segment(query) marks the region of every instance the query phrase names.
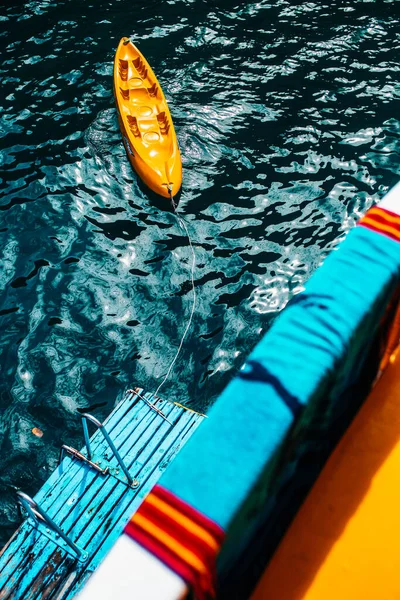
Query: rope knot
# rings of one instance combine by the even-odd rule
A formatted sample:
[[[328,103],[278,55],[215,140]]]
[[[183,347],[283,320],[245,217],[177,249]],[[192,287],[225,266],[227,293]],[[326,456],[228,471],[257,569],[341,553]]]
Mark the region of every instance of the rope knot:
[[[176,203],[175,203],[172,191],[172,183],[169,183],[168,186],[168,191],[170,195],[170,198],[173,211],[175,212],[177,207]]]

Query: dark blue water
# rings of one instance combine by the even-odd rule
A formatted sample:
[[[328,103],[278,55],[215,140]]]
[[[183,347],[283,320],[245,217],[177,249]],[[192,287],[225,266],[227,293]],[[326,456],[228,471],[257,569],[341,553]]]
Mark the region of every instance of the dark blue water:
[[[0,221],[1,242],[0,363],[1,442],[0,529],[3,542],[15,526],[14,490],[19,487],[33,494],[54,468],[61,443],[80,446],[79,411],[90,410],[101,417],[108,413],[127,385],[138,384],[152,391],[173,358],[191,308],[189,246],[173,215],[158,209],[139,185],[123,150],[112,95],[112,61],[120,37],[130,35],[154,67],[168,99],[182,150],[184,177],[180,208],[194,239],[198,263],[195,276],[199,302],[191,333],[163,395],[205,410],[213,401],[273,319],[360,216],[398,180],[400,142],[399,1],[346,1],[314,2],[279,1],[239,2],[200,0],[138,1],[10,0],[2,13],[1,178]],[[32,433],[33,427],[43,431],[42,438]]]

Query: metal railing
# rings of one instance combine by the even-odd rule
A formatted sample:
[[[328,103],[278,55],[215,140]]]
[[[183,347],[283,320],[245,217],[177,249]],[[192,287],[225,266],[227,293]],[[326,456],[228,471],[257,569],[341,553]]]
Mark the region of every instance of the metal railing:
[[[109,446],[126,477],[130,486],[134,488],[139,486],[139,482],[131,476],[119,452],[115,446],[104,425],[97,419],[93,416],[85,412],[82,416],[82,422],[87,455],[90,462],[93,457],[93,455],[90,443],[87,421],[89,421],[95,425],[101,432]]]
[[[36,501],[23,492],[19,491],[17,493],[17,500],[20,506],[24,508],[33,522],[33,526],[38,529],[40,523],[44,525],[47,529],[52,531],[63,540],[70,550],[72,550],[76,557],[80,562],[85,562],[88,558],[88,554],[83,550],[77,546],[67,534],[63,532],[60,528],[42,508],[38,505]],[[57,540],[54,540],[57,544]]]

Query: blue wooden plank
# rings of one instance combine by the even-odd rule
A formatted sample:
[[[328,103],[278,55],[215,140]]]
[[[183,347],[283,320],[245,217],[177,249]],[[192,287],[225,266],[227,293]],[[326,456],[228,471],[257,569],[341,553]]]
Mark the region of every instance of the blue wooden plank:
[[[164,422],[160,425],[156,432],[147,440],[137,440],[134,444],[131,450],[131,454],[133,457],[132,461],[129,465],[129,468],[134,471],[141,468],[146,464],[158,463],[162,458],[162,452],[169,448],[175,441],[190,419],[190,416],[181,412],[180,416],[176,419],[173,429],[168,423]],[[162,444],[165,440],[166,449],[164,450]]]
[[[35,542],[38,538],[38,535],[34,536],[30,525],[26,526],[31,529],[28,536],[26,537],[23,545],[13,554],[5,567],[2,571],[0,578],[0,589],[10,592],[17,583],[21,573],[19,567],[28,563],[30,553],[35,546]],[[7,594],[5,592],[3,597],[7,598]]]
[[[58,564],[57,550],[54,555],[50,560],[51,564],[55,566],[51,569],[45,568],[32,583],[31,587],[25,591],[23,596],[15,597],[15,600],[22,598],[25,600],[46,600],[50,598],[55,598],[62,600],[62,588],[69,579],[69,585],[73,584],[73,578],[78,576],[78,572],[74,571],[74,563],[67,557],[63,558],[60,564]],[[61,595],[56,591],[60,589]]]
[[[141,502],[143,498],[150,490],[153,484],[157,480],[161,473],[160,466],[160,462],[166,452],[174,453],[180,435],[185,431],[185,427],[190,427],[190,424],[183,418],[179,430],[174,430],[172,435],[168,436],[164,441],[164,445],[158,447],[158,452],[153,451],[144,467],[140,467],[135,475],[140,480],[140,487],[136,492],[132,501],[129,505],[129,510],[124,522],[122,516],[124,513],[124,503],[116,505],[113,520],[116,525],[115,529],[120,533],[129,517]],[[109,524],[102,522],[95,534],[98,538],[97,545],[99,545],[101,538],[105,536],[105,530]],[[151,474],[154,474],[154,479],[150,481]],[[104,541],[101,541],[101,545],[103,546]]]
[[[149,478],[152,478],[151,486],[155,483],[168,464],[177,453],[184,442],[194,430],[196,426],[196,421],[189,418],[183,418],[178,423],[174,431],[176,435],[172,438],[165,439],[157,450],[157,455],[159,455],[159,460],[148,460],[144,461],[140,469],[135,475],[140,481],[147,484]],[[142,485],[139,489],[138,496],[142,498],[145,496]],[[139,465],[141,461],[139,456]]]
[[[129,420],[137,419],[137,413],[140,413],[145,405],[136,394],[135,396],[122,399],[104,422],[108,432],[113,439],[113,433],[115,428],[122,419],[126,418],[129,412]],[[73,477],[74,473],[68,471],[72,464],[75,472],[81,467],[67,455],[62,462],[50,476],[36,495],[35,499],[39,504],[47,494],[53,487],[55,482],[62,476]],[[90,438],[91,446],[94,451],[101,445],[105,443],[104,438],[100,431],[97,430]],[[142,394],[141,387],[139,393]]]
[[[79,503],[79,512],[71,511],[62,519],[62,529],[74,540],[82,547],[81,534],[90,524],[93,519],[95,521],[98,510],[105,498],[115,495],[115,487],[120,484],[120,493],[124,493],[127,488],[122,484],[113,478],[109,477],[106,483],[101,481],[101,476],[97,475],[97,480],[90,487],[81,499]],[[16,571],[19,573],[18,584],[14,584],[19,593],[21,598],[25,596],[25,590],[29,588],[33,579],[40,578],[40,574],[47,566],[51,564],[51,559],[57,546],[42,535],[35,544],[29,555],[29,569],[24,569],[24,564]],[[53,566],[57,567],[57,563]]]
[[[103,477],[95,471],[82,464],[72,480],[63,479],[60,483],[59,487],[57,481],[53,490],[43,500],[41,506],[58,525],[63,529],[63,522],[66,516],[66,511],[70,511],[75,504],[79,496],[85,489],[91,485],[96,476]],[[26,538],[11,561],[10,560],[1,573],[0,582],[4,585],[17,569],[24,568],[27,556],[32,554],[36,556],[36,551],[42,548],[48,540],[43,536],[39,536],[38,540],[34,543],[35,551],[31,550],[32,541],[35,536],[35,532],[33,530]]]
[[[131,435],[136,427],[136,422],[141,420],[142,416],[148,413],[150,409],[136,397],[132,399],[126,399],[118,405],[120,410],[118,414],[106,420],[107,425],[107,429],[114,442],[114,436],[119,426],[126,430],[129,436],[130,428],[130,424],[135,420],[135,427],[131,428]],[[61,465],[50,477],[35,497],[35,500],[39,503],[46,501],[46,506],[50,506],[47,501],[55,492],[58,495],[64,495],[65,491],[59,487],[55,491],[56,483],[58,487],[62,483],[61,476],[66,485],[68,485],[69,479],[73,479],[79,471],[81,463],[66,456]],[[96,448],[110,449],[102,434],[98,430],[90,439],[92,449],[96,452]]]
[[[79,507],[77,507],[77,514],[81,511],[82,505],[82,500],[80,500],[79,503]],[[93,489],[95,488],[91,487],[92,493],[93,494],[89,495],[89,499],[90,501],[91,497],[95,495],[93,491]],[[75,519],[75,515],[73,511],[70,518]],[[61,525],[64,522],[63,519],[60,521],[62,522],[58,521]],[[100,476],[98,476],[98,479],[102,477]],[[42,545],[43,544],[39,544],[41,548]],[[66,524],[64,523],[64,529]],[[154,443],[154,438],[153,440],[153,445]],[[74,497],[71,498],[74,499]],[[160,431],[159,434],[160,436]],[[165,421],[164,422],[165,424]]]
[[[151,468],[144,468],[137,474],[143,483],[132,502],[126,498],[122,498],[118,504],[113,516],[113,522],[109,523],[103,522],[96,533],[97,539],[91,539],[98,549],[90,561],[89,569],[94,570],[98,565],[121,533],[123,527],[130,517],[159,478],[163,468],[159,461],[155,461]],[[165,446],[160,449],[164,452],[159,456],[165,456],[165,466],[176,452],[178,444],[184,439],[189,437],[191,432],[196,426],[196,422],[189,421],[175,439],[164,440]],[[80,578],[71,592],[67,597],[69,599],[79,590],[82,584]],[[168,454],[163,454],[166,450]]]
[[[9,562],[12,560],[15,553],[25,540],[30,532],[30,528],[26,520],[18,529],[6,545],[2,550],[0,554],[0,590],[1,586],[2,575]]]
[[[97,549],[95,553],[91,558],[86,570],[73,582],[64,600],[71,600],[83,585],[89,574],[97,568],[99,564],[121,533],[123,527],[130,517],[159,478],[163,469],[178,451],[180,445],[184,443],[201,422],[197,417],[186,422],[182,421],[183,427],[178,431],[174,430],[174,434],[167,437],[157,449],[161,460],[152,462],[151,466],[147,463],[134,474],[141,480],[141,487],[137,490],[133,500],[127,497],[122,497],[113,512],[112,519],[101,523],[96,532],[96,536],[92,538],[91,542]]]
[[[201,418],[197,418],[189,421],[189,426],[182,437],[178,441],[178,443],[174,446],[173,451],[167,455],[163,456],[160,465],[160,469],[164,470],[167,466],[175,457],[183,446],[201,423],[203,419]]]
[[[86,467],[82,470],[82,465],[79,463],[75,463],[66,457],[63,462],[63,467],[50,477],[51,486],[47,485],[43,486],[41,493],[37,494],[36,500],[40,501],[41,505],[48,513],[59,525],[63,525],[64,517],[57,513],[62,512],[65,508],[69,508],[77,502],[79,498],[85,491],[87,486],[91,484],[95,477],[94,472]],[[8,577],[11,577],[16,569],[23,567],[24,561],[24,553],[31,544],[31,535],[25,537],[25,538],[17,558],[13,559],[7,568],[3,569],[0,581],[6,582]],[[36,549],[41,549],[47,543],[43,538]],[[139,412],[147,412],[145,403],[143,405],[144,411],[142,407],[138,407]],[[120,417],[126,416],[129,411],[125,410],[120,413]],[[19,540],[15,540],[15,547],[22,542]],[[13,548],[9,548],[9,555],[11,558]],[[118,424],[118,420],[114,418],[114,426]],[[99,443],[103,443],[103,435],[99,439]],[[63,475],[57,478],[61,469]],[[121,408],[128,402],[119,404]],[[48,493],[43,496],[43,491]]]
[[[77,582],[85,571],[78,570],[74,568],[74,565],[69,565],[65,562],[54,575],[50,583],[52,589],[49,594],[46,587],[46,595],[42,594],[31,600],[46,600],[50,597],[53,600],[65,600],[66,595],[71,588],[76,585]]]
[[[166,428],[171,429],[171,425],[155,412],[151,411],[147,416],[143,418],[139,425],[135,430],[135,434],[131,436],[127,435],[119,450],[124,457],[126,465],[132,463],[136,456],[137,450],[141,445],[146,444],[153,435],[157,435],[157,432],[160,427],[164,429]],[[111,470],[119,465],[114,457],[110,457],[107,461]],[[165,411],[166,416],[169,417],[172,410],[170,406]],[[107,452],[106,457],[110,456],[109,452]]]
[[[132,396],[125,395],[121,400],[116,406],[110,414],[104,421],[103,424],[106,425],[108,433],[112,433],[115,424],[119,422],[128,412],[132,411],[136,405],[139,410],[141,408],[141,402],[139,397],[136,393]],[[136,388],[141,396],[144,393],[142,388]],[[134,412],[132,414],[134,417]]]
[[[68,505],[63,506],[58,515],[58,524],[62,525],[62,530],[70,536],[72,540],[76,542],[79,547],[80,543],[79,539],[81,523],[83,519],[82,527],[86,526],[88,522],[92,519],[95,513],[98,500],[100,494],[107,494],[111,492],[115,485],[115,480],[109,477],[106,479],[97,473],[90,486],[88,486],[79,498],[72,510]]]
[[[150,489],[152,484],[148,483],[149,475],[156,470],[162,456],[161,452],[153,453],[152,457],[153,461],[153,468],[146,471],[143,468],[138,471],[137,475],[141,483],[140,487],[131,498],[126,497],[118,503],[114,503],[112,518],[110,522],[106,521],[100,512],[98,516],[99,526],[95,531],[91,533],[92,537],[92,541],[96,546],[103,545],[104,541],[102,538],[106,535],[106,531],[111,525],[120,533],[125,523],[121,521],[121,510],[123,511],[126,502],[128,503],[129,511],[126,520],[130,517],[129,516],[141,502],[144,495],[146,495]],[[165,440],[165,445],[162,449],[162,452],[166,451],[177,443],[177,438],[188,424],[183,421],[179,432],[174,431],[174,435]],[[84,545],[85,538],[83,535],[80,539]]]
[[[96,513],[96,521],[107,522],[114,513],[115,511],[115,503],[120,504],[123,498],[125,503],[131,504],[133,495],[135,494],[135,490],[126,486],[117,480],[114,480],[118,489],[114,490],[112,494],[103,493],[106,499],[104,503]],[[86,526],[84,524],[84,530],[80,540],[81,545],[84,545],[86,540],[87,542],[86,546],[90,550],[93,545],[90,538],[93,536],[93,526]],[[75,573],[78,578],[83,571],[83,567],[79,565],[75,572]],[[67,581],[62,582],[62,584],[67,590],[73,582],[69,586]],[[85,567],[91,571],[91,565],[85,565]],[[98,551],[98,543],[94,546]]]
[[[61,461],[67,465],[59,478],[52,479],[52,484],[50,489],[46,488],[43,493],[43,487],[35,496],[35,500],[42,506],[46,506],[46,510],[52,505],[53,501],[57,499],[60,495],[63,495],[65,491],[71,487],[71,482],[77,477],[82,477],[82,467],[83,463],[75,459],[66,456],[63,461]],[[85,473],[90,467],[85,466]],[[92,471],[91,466],[89,471]]]
[[[118,433],[116,431],[112,439],[119,451],[128,438],[132,439],[136,437],[136,428],[132,431],[133,435],[127,431],[122,422],[119,424]],[[142,402],[143,410],[138,417],[138,421],[141,421],[136,426],[141,426],[143,419],[150,421],[156,420],[156,418],[161,419],[163,418],[153,410],[142,400],[139,401]],[[172,403],[164,402],[157,404],[157,407],[167,418],[173,407]],[[143,394],[143,396],[146,400],[150,400],[152,394]],[[107,456],[111,459],[111,452],[107,452]],[[132,429],[131,425],[129,429]]]
[[[63,479],[67,481],[74,476],[74,472],[78,471],[79,467],[74,460],[68,456],[65,456],[62,462],[46,481],[40,489],[35,496],[35,499],[38,503],[42,503],[43,498],[52,493],[55,483],[57,482],[60,484]]]
[[[79,497],[79,501],[73,505],[73,510],[71,510],[70,505],[63,506],[58,515],[58,524],[62,525],[62,529],[82,548],[82,544],[80,537],[83,530],[91,525],[91,521],[95,519],[99,508],[104,499],[114,494],[116,486],[117,480],[111,477],[106,478],[96,473],[95,477],[92,482]],[[45,564],[53,550],[52,545],[47,543],[43,537],[36,545],[34,551],[31,555],[35,560],[35,567],[31,568],[28,579],[40,572],[41,564]],[[124,493],[126,488],[122,483],[119,492]]]
[[[143,430],[157,420],[157,414],[149,408],[146,407],[147,411],[142,413],[139,420],[135,423],[135,429],[132,431],[128,428],[126,423],[122,420],[118,426],[118,431],[114,442],[119,452],[125,453],[123,447],[127,440],[132,438],[135,439],[142,434]],[[100,453],[95,456],[99,456],[100,461],[106,461],[105,463],[101,462],[101,464],[109,464],[113,459],[113,455],[111,450],[107,445],[103,445]]]
[[[1,586],[16,587],[18,582],[27,575],[30,582],[37,575],[37,571],[40,570],[41,566],[46,565],[50,556],[55,550],[59,549],[57,544],[51,541],[45,536],[29,525],[30,529],[29,534],[13,557],[4,570],[1,577]],[[65,553],[61,548],[60,552],[64,555]]]
[[[160,416],[156,414],[156,418],[152,423],[152,430],[150,430],[150,435],[158,437],[162,434],[169,434],[173,429],[184,411],[180,410],[177,411],[174,406],[170,404],[169,406],[167,405],[163,408],[163,412],[168,419],[168,421],[165,420]],[[146,429],[141,436],[130,437],[122,448],[123,451],[126,456],[127,462],[129,466],[137,457],[141,450],[140,450],[146,443],[149,433],[149,429]],[[173,425],[168,422],[169,420]]]
[[[48,506],[45,506],[46,503],[44,498],[43,506],[46,508],[53,518],[57,517],[56,521],[66,532],[71,533],[68,525],[70,521],[77,523],[81,511],[84,506],[85,498],[89,502],[96,494],[99,488],[103,486],[103,493],[106,493],[107,485],[102,476],[91,470],[90,473],[85,473],[83,480],[85,485],[84,486],[77,484],[76,478],[67,485],[64,485],[62,489],[63,495],[52,492],[51,495],[55,500],[51,500]],[[32,559],[40,555],[42,559],[53,551],[52,544],[47,542],[46,538],[41,537],[35,545],[35,550],[31,555]],[[11,575],[18,569],[22,569],[24,566],[23,557],[17,565],[13,562]],[[72,539],[76,540],[79,546],[79,536],[71,535]],[[36,573],[34,568],[30,573],[28,577],[33,577]],[[69,517],[65,517],[65,511],[69,511]],[[39,570],[41,561],[36,561]],[[75,508],[71,512],[71,505]],[[92,483],[97,480],[97,485]],[[22,558],[23,553],[18,555]],[[30,539],[27,543],[31,544]],[[24,546],[21,550],[25,550]],[[57,482],[55,487],[57,489]]]
[[[10,551],[7,555],[7,561],[1,569],[0,576],[0,590],[6,586],[11,587],[12,582],[19,578],[18,572],[19,573],[18,569],[26,565],[30,553],[34,547],[36,542],[39,538],[39,534],[32,527],[29,523],[25,522],[22,527],[29,533],[25,536],[21,536],[23,540],[20,546],[14,547],[12,554]]]
[[[32,530],[26,522],[21,526],[0,557],[0,585],[9,590],[4,598],[22,598],[32,600],[48,598],[57,589],[57,598],[61,598],[59,590],[63,589],[62,598],[72,598],[88,575],[98,564],[121,531],[125,523],[151,488],[184,441],[203,419],[197,415],[166,401],[157,402],[157,406],[174,425],[171,425],[139,398],[122,399],[107,421],[107,428],[133,475],[140,479],[140,488],[134,489],[121,482],[115,457],[110,455],[110,450],[101,433],[97,431],[91,438],[91,447],[108,459],[110,474],[104,477],[84,463],[66,457],[35,497],[46,511],[77,544],[89,551],[89,559],[85,566],[70,557],[52,541]]]
[[[113,440],[114,441],[116,439],[121,421],[131,423],[131,430],[134,431],[134,428],[137,421],[141,419],[143,414],[147,413],[151,409],[136,395],[133,399],[126,399],[118,406],[118,410],[103,422],[107,431]],[[104,438],[100,431],[96,430],[96,433],[90,438],[92,450],[96,452],[99,446],[104,444],[105,442]]]
[[[81,500],[79,504],[80,511],[79,514],[69,513],[64,520],[62,528],[66,533],[82,547],[82,532],[90,526],[91,522],[97,518],[96,515],[105,499],[115,495],[115,489],[119,482],[113,478],[109,478],[106,485],[96,482],[97,485],[92,485],[88,492]],[[55,548],[53,542],[46,542],[43,535],[31,553],[30,557],[31,563],[30,568],[24,570],[23,574],[18,583],[17,589],[22,599],[25,595],[26,591],[30,587],[32,580],[40,578],[40,575],[47,566],[51,565],[51,559],[55,552]],[[58,568],[60,560],[54,566],[54,571]],[[127,488],[122,484],[118,484],[123,488],[120,492]],[[84,568],[84,565],[75,565],[80,569]],[[66,554],[61,550],[61,555]]]
[[[18,598],[25,598],[28,592],[36,582],[43,581],[44,577],[48,575],[50,577],[60,564],[66,560],[69,556],[55,543],[42,536],[37,545],[29,555],[29,560],[18,568],[14,574],[13,578],[7,583],[8,587],[12,587],[12,593]],[[74,561],[71,557],[69,562],[73,563]],[[40,591],[39,585],[37,585],[38,591]]]
[[[59,566],[68,560],[64,554],[62,549],[51,543],[52,551],[46,557],[46,562],[40,561],[40,569],[31,570],[27,569],[18,572],[18,576],[5,587],[3,589],[0,596],[1,600],[9,600],[13,599],[24,600],[29,596],[35,598],[43,598],[43,594],[48,591],[43,587],[48,585]],[[67,564],[72,564],[71,559]]]
[[[41,505],[50,516],[56,520],[59,512],[63,513],[67,509],[71,510],[74,506],[79,498],[93,482],[96,478],[102,478],[105,482],[106,478],[90,467],[85,464],[81,464],[79,469],[75,473],[74,478],[61,485],[55,484],[52,494],[45,497]]]

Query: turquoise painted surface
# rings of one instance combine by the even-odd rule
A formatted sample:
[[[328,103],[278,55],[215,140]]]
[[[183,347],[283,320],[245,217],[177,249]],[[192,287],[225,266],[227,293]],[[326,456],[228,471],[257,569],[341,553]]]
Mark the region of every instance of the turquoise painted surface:
[[[162,484],[222,526],[228,534],[218,560],[218,569],[221,600],[248,599],[251,590],[334,446],[367,394],[377,369],[376,334],[382,317],[399,283],[400,263],[400,244],[359,226],[352,231],[338,249],[312,277],[305,288],[283,312],[249,357],[240,373],[225,390],[210,412],[208,421],[194,435],[190,442],[162,478]]]
[[[202,420],[201,416],[167,402],[159,402],[158,407],[173,424],[166,422],[137,397],[123,400],[106,421],[107,430],[130,471],[131,475],[139,481],[139,487],[133,488],[126,485],[126,481],[100,432],[96,432],[91,440],[94,461],[104,468],[109,466],[109,474],[103,475],[83,463],[66,456],[35,497],[36,501],[88,556],[87,563],[77,562],[74,555],[54,543],[54,533],[50,540],[41,524],[38,531],[26,520],[0,556],[0,597],[9,600],[40,600],[52,593],[65,600],[72,599],[117,539],[130,516]]]
[[[380,319],[399,279],[400,245],[388,238],[359,227],[350,233],[337,252],[332,253],[307,284],[305,290],[283,312],[268,333],[252,352],[247,363],[255,361],[267,370],[267,379],[272,377],[272,383],[249,381],[237,376],[222,394],[210,413],[209,419],[193,438],[163,477],[161,483],[215,521],[229,532],[236,520],[249,522],[251,510],[267,498],[271,485],[281,475],[276,463],[296,435],[299,440],[301,429],[307,437],[307,429],[318,416],[317,426],[328,431],[335,418],[343,393],[356,379]],[[287,405],[288,394],[305,407],[296,421],[293,412]],[[262,480],[262,491],[258,490],[252,507],[252,492]],[[240,515],[245,505],[247,515]],[[282,462],[279,470],[287,466]],[[214,487],[218,481],[218,494]]]

